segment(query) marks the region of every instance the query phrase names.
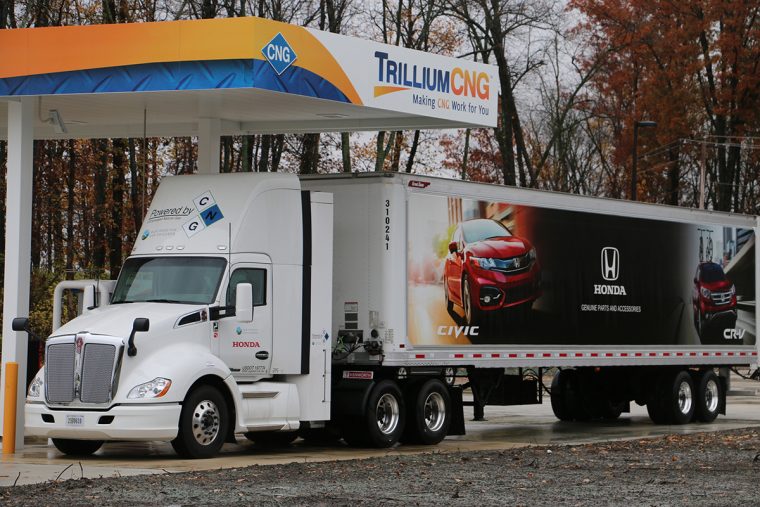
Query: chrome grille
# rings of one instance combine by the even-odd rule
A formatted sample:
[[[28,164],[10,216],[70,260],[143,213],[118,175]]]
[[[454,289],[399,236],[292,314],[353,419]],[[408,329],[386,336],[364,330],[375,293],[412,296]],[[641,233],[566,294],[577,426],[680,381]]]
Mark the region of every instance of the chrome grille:
[[[74,343],[67,343],[65,344],[57,344],[48,346],[46,361],[46,394],[48,402],[53,402],[62,403],[74,401],[74,377],[75,347]]]
[[[732,298],[732,294],[730,291],[728,292],[717,293],[713,292],[711,296],[714,304],[719,305],[726,305],[730,303]]]
[[[80,398],[82,402],[89,403],[105,403],[111,400],[111,389],[115,352],[115,346],[107,344],[89,343],[84,346],[83,357],[81,389]]]

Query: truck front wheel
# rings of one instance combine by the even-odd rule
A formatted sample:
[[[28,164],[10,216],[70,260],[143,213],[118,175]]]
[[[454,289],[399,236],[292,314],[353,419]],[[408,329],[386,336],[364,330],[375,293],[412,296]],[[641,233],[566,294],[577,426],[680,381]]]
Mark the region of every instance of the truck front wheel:
[[[102,445],[104,441],[94,440],[77,440],[69,439],[53,438],[52,441],[55,447],[64,454],[72,456],[89,456],[96,452]]]
[[[196,459],[213,457],[218,453],[224,442],[228,429],[227,404],[222,394],[214,387],[207,385],[203,385],[192,391],[183,404],[180,419],[178,436],[172,442],[172,446],[180,456]]]

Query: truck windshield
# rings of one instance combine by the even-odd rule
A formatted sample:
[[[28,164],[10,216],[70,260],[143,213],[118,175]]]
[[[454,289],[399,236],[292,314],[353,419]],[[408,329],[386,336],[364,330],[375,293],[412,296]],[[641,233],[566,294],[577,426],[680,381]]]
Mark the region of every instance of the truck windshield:
[[[139,257],[128,259],[125,263],[119,276],[112,300],[112,304],[140,302],[159,302],[193,304],[208,304],[214,301],[227,262],[221,258],[183,257]]]

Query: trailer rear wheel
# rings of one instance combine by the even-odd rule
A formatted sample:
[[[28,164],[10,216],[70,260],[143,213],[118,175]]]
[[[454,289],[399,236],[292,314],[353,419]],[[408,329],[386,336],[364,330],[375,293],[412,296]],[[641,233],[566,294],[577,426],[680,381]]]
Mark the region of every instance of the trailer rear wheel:
[[[406,443],[413,443],[427,445],[434,445],[439,443],[446,437],[451,421],[451,399],[447,388],[441,380],[431,379],[419,386],[419,389],[414,389],[408,399],[408,416],[406,426],[402,440]]]
[[[172,446],[179,455],[188,458],[210,458],[217,454],[224,442],[228,429],[227,404],[222,394],[215,388],[209,385],[202,385],[190,393],[184,402],[180,416],[178,436],[172,441]]]
[[[690,374],[686,371],[682,370],[674,373],[665,374],[657,379],[653,395],[647,405],[649,416],[655,424],[685,424],[691,421],[694,414],[695,404],[694,396],[695,392],[694,384]]]
[[[550,396],[552,409],[555,416],[562,421],[572,421],[573,417],[572,412],[567,403],[566,393],[568,380],[568,371],[558,370],[552,380]]]
[[[104,441],[96,440],[79,440],[69,439],[53,438],[52,441],[55,447],[64,454],[71,456],[88,456],[94,454],[102,445]]]
[[[723,391],[721,388],[718,377],[712,370],[706,370],[698,375],[697,379],[695,411],[695,419],[702,422],[711,422],[715,420],[718,414],[723,401]]]
[[[691,421],[695,409],[694,396],[695,393],[694,384],[690,374],[685,371],[680,371],[674,377],[669,394],[671,395],[666,399],[666,403],[669,421],[674,424],[685,424]]]
[[[396,383],[390,380],[383,380],[375,385],[370,393],[364,415],[359,417],[348,417],[343,420],[343,438],[350,445],[359,447],[368,446],[379,448],[388,448],[397,443],[403,433],[405,425],[405,405],[402,393]]]

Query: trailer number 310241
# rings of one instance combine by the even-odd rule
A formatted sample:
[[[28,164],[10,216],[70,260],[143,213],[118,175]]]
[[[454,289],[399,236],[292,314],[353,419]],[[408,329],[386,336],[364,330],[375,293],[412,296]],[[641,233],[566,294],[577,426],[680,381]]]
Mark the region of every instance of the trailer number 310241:
[[[386,250],[389,250],[390,236],[390,200],[385,200],[384,226],[385,228],[385,246]]]

